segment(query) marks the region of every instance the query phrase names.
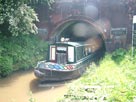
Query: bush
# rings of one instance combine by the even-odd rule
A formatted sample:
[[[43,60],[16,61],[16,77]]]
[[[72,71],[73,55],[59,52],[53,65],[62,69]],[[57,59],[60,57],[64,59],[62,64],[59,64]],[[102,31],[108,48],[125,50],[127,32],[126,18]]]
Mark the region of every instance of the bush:
[[[119,49],[118,49],[112,53],[112,59],[118,64],[123,60],[126,54],[126,50],[121,48]]]
[[[12,70],[13,65],[12,67],[13,63],[13,59],[11,57],[7,56],[3,57],[1,57],[0,60],[0,77],[4,77],[10,74],[11,73],[13,69]]]
[[[6,76],[12,72],[13,71],[22,69],[25,70],[31,68],[35,66],[37,61],[45,59],[46,55],[47,45],[47,43],[39,39],[37,36],[33,35],[21,35],[23,36],[11,37],[0,37],[0,76],[2,77]]]

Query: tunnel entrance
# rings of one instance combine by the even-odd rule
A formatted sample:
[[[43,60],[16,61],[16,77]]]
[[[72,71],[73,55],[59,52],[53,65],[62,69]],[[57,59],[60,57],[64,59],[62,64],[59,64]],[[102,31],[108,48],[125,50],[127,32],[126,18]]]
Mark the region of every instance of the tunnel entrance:
[[[94,21],[89,18],[83,17],[71,17],[59,23],[58,24],[56,28],[54,30],[52,34],[53,34],[53,36],[51,40],[54,42],[61,42],[62,37],[63,38],[68,40],[66,41],[76,42],[80,42],[91,43],[93,47],[93,52],[97,52],[100,54],[96,56],[99,57],[97,58],[104,56],[105,51],[106,51],[104,38],[103,34],[99,28],[98,25],[96,25]]]

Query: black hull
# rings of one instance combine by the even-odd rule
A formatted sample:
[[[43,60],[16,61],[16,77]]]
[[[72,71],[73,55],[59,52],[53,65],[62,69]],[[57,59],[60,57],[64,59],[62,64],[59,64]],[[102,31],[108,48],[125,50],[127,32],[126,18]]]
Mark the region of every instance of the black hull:
[[[83,68],[79,68],[75,70],[71,71],[59,71],[55,70],[57,71],[53,70],[44,69],[43,68],[44,72],[42,70],[42,72],[38,70],[35,70],[34,73],[37,78],[41,81],[61,81],[73,79],[80,77],[85,71],[86,69],[86,67],[81,67]]]

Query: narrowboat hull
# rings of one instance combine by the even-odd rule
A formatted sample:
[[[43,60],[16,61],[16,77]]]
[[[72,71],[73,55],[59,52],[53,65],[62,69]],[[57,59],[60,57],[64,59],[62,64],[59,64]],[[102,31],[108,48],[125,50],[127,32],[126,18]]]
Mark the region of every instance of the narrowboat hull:
[[[43,71],[42,72],[38,70],[35,69],[34,73],[37,78],[41,80],[39,81],[61,81],[73,79],[80,77],[85,71],[87,69],[85,67],[83,68],[79,68],[75,70],[69,71],[65,71],[51,70],[44,68],[46,69],[42,69]]]

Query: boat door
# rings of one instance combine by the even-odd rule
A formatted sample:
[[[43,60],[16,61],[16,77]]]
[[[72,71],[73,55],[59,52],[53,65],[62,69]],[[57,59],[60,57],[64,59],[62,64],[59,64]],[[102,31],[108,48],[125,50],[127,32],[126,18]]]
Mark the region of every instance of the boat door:
[[[56,50],[57,63],[60,64],[66,64],[67,62],[67,47],[58,46]]]

